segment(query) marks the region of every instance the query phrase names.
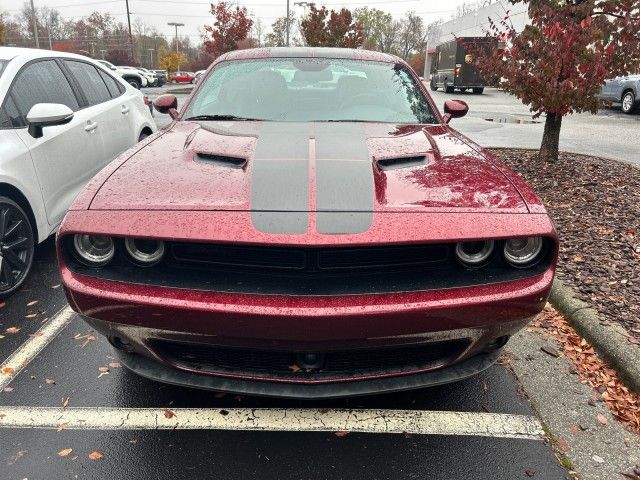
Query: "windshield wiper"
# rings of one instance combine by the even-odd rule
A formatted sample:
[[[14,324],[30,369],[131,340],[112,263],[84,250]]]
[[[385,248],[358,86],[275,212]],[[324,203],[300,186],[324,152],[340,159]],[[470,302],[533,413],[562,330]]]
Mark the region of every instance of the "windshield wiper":
[[[232,115],[198,115],[196,116],[189,117],[184,120],[190,121],[188,120],[197,121],[230,121],[262,121],[259,119],[249,118]]]

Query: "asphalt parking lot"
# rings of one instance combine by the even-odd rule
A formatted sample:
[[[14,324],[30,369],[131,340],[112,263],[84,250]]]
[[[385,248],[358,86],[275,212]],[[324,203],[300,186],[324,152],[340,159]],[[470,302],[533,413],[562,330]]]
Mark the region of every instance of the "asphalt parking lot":
[[[0,312],[0,354],[3,370],[9,366],[14,372],[0,376],[0,449],[1,479],[104,478],[244,478],[428,478],[432,479],[475,478],[509,479],[526,478],[555,479],[568,478],[544,438],[540,424],[514,377],[506,366],[496,365],[477,377],[451,385],[397,394],[318,402],[303,402],[232,396],[156,384],[123,370],[115,359],[110,345],[73,314],[69,313],[57,273],[53,242],[49,240],[37,248],[36,268],[23,289],[5,302]],[[101,452],[101,460],[90,460],[91,452]],[[66,457],[58,455],[72,449]]]
[[[117,479],[154,478],[338,478],[377,479],[398,478],[561,479],[569,477],[546,440],[539,414],[528,398],[535,392],[518,382],[507,364],[497,364],[479,376],[450,385],[403,393],[317,402],[292,401],[224,395],[154,383],[123,370],[108,344],[68,309],[60,283],[52,238],[37,248],[34,270],[23,288],[0,308],[0,479],[105,478]],[[470,100],[472,112],[461,130],[471,136],[477,121],[487,122],[481,108],[492,108],[491,97],[501,110],[513,105],[512,99],[490,93]],[[155,113],[159,127],[169,123],[169,117]],[[144,90],[152,98],[167,88]],[[436,94],[436,101],[442,103],[444,95]],[[179,94],[180,104],[187,96]]]

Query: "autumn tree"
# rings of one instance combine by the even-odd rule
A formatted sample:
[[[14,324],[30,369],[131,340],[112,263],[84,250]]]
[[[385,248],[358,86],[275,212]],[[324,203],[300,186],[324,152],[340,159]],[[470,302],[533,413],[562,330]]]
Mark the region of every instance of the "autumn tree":
[[[350,10],[343,8],[337,12],[334,10],[329,11],[324,5],[318,10],[315,5],[311,4],[309,14],[300,22],[300,30],[308,46],[352,48],[356,48],[361,46],[364,41],[364,35],[362,25],[353,19]]]
[[[159,62],[160,68],[170,71],[177,71],[181,65],[185,64],[187,60],[185,55],[181,53],[177,52],[171,52],[161,57]]]
[[[271,27],[272,31],[265,36],[265,45],[272,47],[282,47],[286,46],[287,16],[276,18]],[[295,14],[291,11],[289,18],[289,23],[290,35],[292,26],[295,24]]]
[[[365,48],[380,51],[385,51],[385,41],[386,35],[394,21],[392,15],[376,8],[370,8],[365,6],[354,10],[354,18],[362,27],[365,40]]]
[[[252,28],[253,22],[249,17],[246,7],[233,6],[229,3],[223,1],[216,4],[211,4],[211,13],[215,19],[213,26],[204,25],[204,29],[210,38],[205,39],[204,44],[207,51],[217,57],[230,51],[238,49],[238,43],[247,39]]]
[[[415,53],[423,49],[425,45],[427,36],[427,31],[422,17],[411,11],[406,13],[405,17],[401,21],[401,27],[398,36],[398,53],[403,59],[407,60]]]
[[[475,55],[476,65],[485,77],[493,76],[500,79],[500,86],[529,106],[535,117],[546,115],[540,155],[545,161],[557,161],[562,120],[565,115],[585,111],[596,113],[599,105],[597,96],[606,78],[626,75],[640,69],[640,0],[530,0],[528,9],[531,22],[522,32],[517,32],[509,22],[508,16],[499,21],[491,22],[489,34],[505,40],[504,48],[500,52],[478,50]],[[525,0],[510,0],[514,5]]]

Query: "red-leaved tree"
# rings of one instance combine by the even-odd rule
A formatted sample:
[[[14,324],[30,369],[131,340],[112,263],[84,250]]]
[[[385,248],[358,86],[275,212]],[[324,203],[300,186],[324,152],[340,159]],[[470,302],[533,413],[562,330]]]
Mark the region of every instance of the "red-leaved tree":
[[[541,157],[547,161],[557,161],[562,118],[567,114],[586,111],[596,113],[599,105],[597,96],[606,78],[628,74],[640,70],[640,0],[530,0],[528,9],[531,22],[521,33],[514,30],[507,16],[498,22],[491,21],[489,35],[504,39],[504,45],[497,51],[475,50],[475,63],[487,81],[496,80],[505,91],[516,96],[529,106],[535,117],[546,114],[545,126],[540,152]],[[509,0],[514,5],[525,0]]]
[[[243,42],[248,38],[253,22],[248,16],[248,12],[246,7],[233,6],[229,3],[223,1],[216,4],[211,4],[211,12],[215,19],[213,26],[204,25],[207,33],[204,43],[205,49],[215,57],[219,56],[230,51],[238,49],[239,42]]]
[[[329,47],[356,48],[362,45],[365,41],[362,24],[354,21],[350,10],[343,8],[337,12],[333,10],[329,11],[323,5],[319,10],[311,3],[309,14],[301,21],[300,28],[301,32],[308,46]]]

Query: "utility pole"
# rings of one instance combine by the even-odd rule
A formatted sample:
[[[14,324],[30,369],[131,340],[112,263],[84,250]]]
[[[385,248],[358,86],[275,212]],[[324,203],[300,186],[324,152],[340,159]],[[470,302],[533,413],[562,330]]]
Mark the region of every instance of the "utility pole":
[[[178,29],[178,27],[183,26],[185,25],[183,23],[173,22],[168,22],[169,27],[170,26],[174,26],[175,28],[175,37],[176,49],[176,53],[179,53]],[[180,69],[180,64],[178,64],[178,72]]]
[[[49,50],[53,50],[52,47],[52,42],[50,30],[48,20],[46,25],[48,40],[49,46]]]
[[[36,48],[38,49],[40,48],[38,35],[37,18],[36,11],[34,5],[34,1],[30,0],[32,15],[33,28]]]
[[[91,53],[93,59],[95,56],[95,48],[96,42],[94,41],[90,41],[89,43],[91,47]]]
[[[289,47],[290,45],[290,0],[287,0],[286,21],[286,46]]]
[[[150,55],[150,69],[152,69],[154,68],[153,57],[154,52],[154,48],[148,48],[147,50],[149,51]]]
[[[129,40],[132,60],[135,56],[134,53],[131,24],[130,17],[129,0],[125,0],[126,5],[127,17],[128,26]]]

